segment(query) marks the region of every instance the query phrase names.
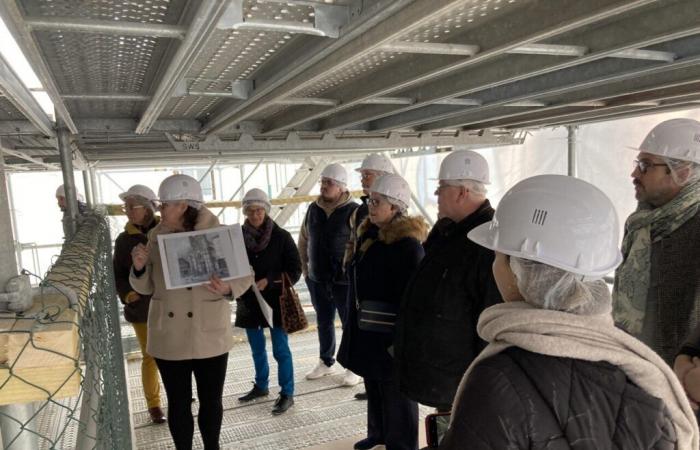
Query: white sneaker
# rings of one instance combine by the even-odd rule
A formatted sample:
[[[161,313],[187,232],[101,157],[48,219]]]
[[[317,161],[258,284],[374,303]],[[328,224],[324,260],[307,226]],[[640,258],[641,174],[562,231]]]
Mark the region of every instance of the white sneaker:
[[[348,386],[349,387],[354,386],[362,382],[362,378],[355,374],[347,368],[343,377],[342,385],[344,386]]]
[[[318,364],[309,372],[305,375],[306,379],[311,380],[322,378],[322,377],[336,374],[336,370],[334,366],[329,367],[322,361],[324,360],[319,360]]]

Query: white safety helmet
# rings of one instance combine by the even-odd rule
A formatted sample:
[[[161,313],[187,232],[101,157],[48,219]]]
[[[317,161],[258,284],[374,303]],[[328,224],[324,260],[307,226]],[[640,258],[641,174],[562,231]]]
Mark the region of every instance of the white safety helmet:
[[[321,175],[322,178],[328,178],[333,180],[343,185],[347,185],[347,174],[346,170],[342,165],[335,163],[326,166],[322,172]]]
[[[57,187],[55,194],[55,197],[61,197],[65,198],[66,197],[64,184],[63,186],[63,184]],[[76,191],[76,196],[78,201],[83,202],[85,201],[83,196],[80,192]]]
[[[639,147],[633,149],[639,151],[673,159],[692,162],[700,164],[700,122],[692,119],[682,118],[677,118],[661,122],[652,129],[645,138]]]
[[[243,197],[242,204],[245,213],[246,208],[253,206],[258,206],[263,207],[268,215],[271,208],[271,204],[268,195],[262,190],[257,188],[253,188],[246,192],[245,196]]]
[[[454,180],[471,180],[486,184],[490,184],[489,177],[489,169],[487,161],[482,155],[470,150],[454,150],[447,155],[443,160],[441,164],[438,179],[447,181]]]
[[[175,174],[164,179],[159,186],[158,195],[158,201],[162,203],[177,201],[190,201],[199,203],[203,203],[203,195],[201,187],[197,180],[190,176],[182,174]]]
[[[151,202],[156,201],[156,196],[154,192],[148,187],[144,185],[137,184],[132,186],[125,192],[119,194],[119,198],[123,201],[130,197],[141,197]]]
[[[394,169],[392,164],[390,160],[386,156],[379,154],[370,154],[364,158],[360,167],[355,171],[360,172],[364,170],[370,170],[385,173],[393,173]]]
[[[591,184],[576,178],[559,175],[540,175],[523,180],[511,188],[500,201],[493,220],[475,228],[468,233],[469,239],[487,248],[509,255],[542,263],[587,277],[599,278],[614,270],[622,262],[622,255],[618,248],[619,236],[619,223],[617,214],[611,200],[600,190]]]
[[[408,184],[400,175],[394,174],[384,174],[377,178],[372,185],[370,191],[400,201],[406,208],[409,204],[411,199],[411,192]]]

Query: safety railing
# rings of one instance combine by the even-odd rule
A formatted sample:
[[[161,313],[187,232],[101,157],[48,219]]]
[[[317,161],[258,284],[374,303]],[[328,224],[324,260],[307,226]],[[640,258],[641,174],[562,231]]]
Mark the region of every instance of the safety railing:
[[[76,235],[65,244],[59,257],[41,281],[32,308],[24,313],[0,316],[0,428],[4,449],[33,449],[76,448],[81,450],[94,448],[131,449],[131,432],[126,379],[112,266],[109,224],[104,215],[93,213],[82,217]]]

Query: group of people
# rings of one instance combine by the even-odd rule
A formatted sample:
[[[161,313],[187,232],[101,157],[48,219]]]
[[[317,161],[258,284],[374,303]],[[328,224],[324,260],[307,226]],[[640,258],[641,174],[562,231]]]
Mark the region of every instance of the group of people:
[[[383,445],[389,450],[418,449],[418,402],[451,414],[450,425],[439,449],[601,448],[696,449],[700,446],[695,412],[700,393],[700,122],[677,118],[658,124],[640,145],[632,177],[639,208],[627,219],[620,252],[618,216],[612,203],[596,186],[570,176],[542,175],[525,179],[509,189],[495,211],[486,196],[490,167],[477,152],[456,149],[442,160],[437,188],[438,222],[429,230],[424,218],[407,215],[412,190],[383,155],[368,155],[359,169],[364,193],[359,204],[349,195],[345,168],[333,163],[322,172],[320,196],[307,209],[296,247],[290,235],[269,217],[270,202],[263,190],[251,189],[243,199],[245,247],[255,276],[227,282],[213,276],[205,286],[166,291],[156,235],[216,227],[220,222],[204,205],[200,186],[191,176],[173,175],[162,182],[157,196],[145,186],[135,186],[121,195],[129,222],[116,242],[114,257],[118,293],[142,346],[144,390],[153,422],[162,422],[156,367],[160,372],[168,399],[168,423],[177,449],[191,449],[193,430],[191,375],[195,375],[200,406],[198,420],[205,449],[217,449],[223,409],[222,396],[228,353],[232,346],[229,299],[237,299],[235,324],[246,329],[255,367],[254,388],[238,400],[242,402],[269,395],[269,374],[264,329],[269,327],[281,391],[272,412],[281,415],[293,405],[294,383],[292,357],[279,314],[282,275],[295,282],[303,275],[316,313],[320,361],[305,377],[310,380],[342,373],[342,384],[353,386],[363,379],[367,398],[367,436],[353,446],[361,450]],[[252,288],[253,282],[274,311],[273,324],[264,318]],[[336,356],[335,313],[341,318],[343,334]],[[614,271],[616,275],[612,294],[602,277]]]

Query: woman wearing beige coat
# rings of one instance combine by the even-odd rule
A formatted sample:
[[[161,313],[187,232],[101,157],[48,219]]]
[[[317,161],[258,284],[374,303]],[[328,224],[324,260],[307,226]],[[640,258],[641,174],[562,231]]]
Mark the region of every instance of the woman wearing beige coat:
[[[156,360],[168,399],[168,423],[176,448],[188,450],[192,448],[194,422],[191,410],[192,388],[191,378],[194,373],[200,407],[197,419],[205,450],[218,450],[223,411],[222,398],[229,351],[233,345],[230,302],[226,298],[238,297],[251,286],[252,277],[224,282],[213,274],[208,285],[166,290],[157,237],[161,234],[207,229],[219,226],[219,221],[210,211],[202,206],[203,200],[201,188],[196,180],[186,175],[174,175],[164,180],[159,189],[161,223],[150,232],[148,244],[135,247],[133,253],[133,264],[130,280],[132,287],[141,294],[152,295],[148,318],[148,351]]]

